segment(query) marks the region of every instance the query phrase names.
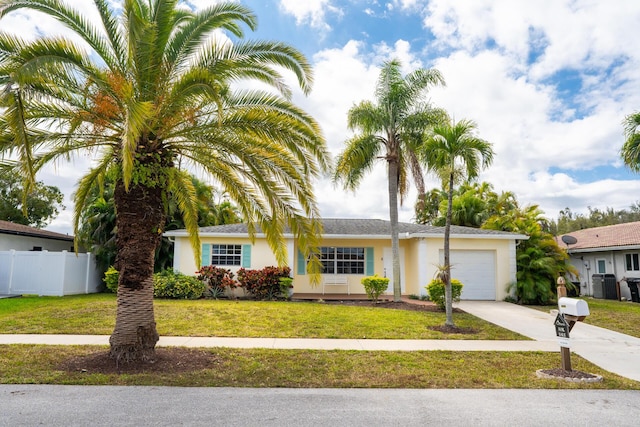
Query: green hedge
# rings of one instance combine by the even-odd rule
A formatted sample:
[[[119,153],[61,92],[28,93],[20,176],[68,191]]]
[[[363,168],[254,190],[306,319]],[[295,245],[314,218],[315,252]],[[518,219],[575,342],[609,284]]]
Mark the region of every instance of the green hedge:
[[[154,274],[153,278],[154,282],[154,298],[185,299],[197,299],[202,297],[206,289],[207,285],[195,277],[176,272],[171,269],[168,269]],[[112,266],[106,272],[103,280],[108,290],[117,294],[119,272]]]

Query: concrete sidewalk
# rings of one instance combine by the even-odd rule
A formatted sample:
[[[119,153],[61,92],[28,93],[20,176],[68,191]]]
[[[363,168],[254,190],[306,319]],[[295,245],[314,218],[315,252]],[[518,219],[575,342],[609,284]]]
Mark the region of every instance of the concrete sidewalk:
[[[559,351],[555,340],[547,341],[499,341],[477,340],[406,340],[362,339],[328,339],[286,338],[242,338],[220,337],[181,337],[161,336],[157,346],[201,347],[210,348],[216,347],[239,348],[298,349],[331,350],[392,351],[450,350],[455,351],[545,351],[550,352]],[[109,345],[109,336],[105,335],[33,335],[5,334],[0,336],[0,344],[33,344],[56,345]]]
[[[455,351],[537,351],[560,352],[553,324],[554,318],[551,314],[510,303],[489,301],[462,301],[455,306],[480,318],[533,339],[533,341],[443,340],[390,340],[368,339],[305,339],[283,338],[237,338],[215,337],[161,337],[157,346],[212,347],[334,350],[390,351],[450,350]],[[640,339],[583,323],[578,323],[571,333],[571,350],[575,353],[608,371],[640,382]],[[31,335],[5,334],[0,336],[0,344],[90,345],[108,345],[109,336],[79,335]]]
[[[610,372],[635,380],[640,382],[640,338],[637,338],[580,322],[571,331],[571,351]],[[481,301],[462,301],[455,305],[466,312],[495,324],[533,339],[540,343],[547,342],[555,342],[556,351],[560,351],[553,324],[556,316],[541,311],[505,302]]]

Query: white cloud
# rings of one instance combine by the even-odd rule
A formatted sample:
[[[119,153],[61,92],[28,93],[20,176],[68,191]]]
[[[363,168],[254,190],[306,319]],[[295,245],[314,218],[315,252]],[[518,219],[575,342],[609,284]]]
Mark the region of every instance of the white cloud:
[[[307,0],[303,1],[297,0],[280,0],[280,7],[285,13],[295,16],[297,25],[309,25],[314,28],[328,30],[331,28],[326,21],[326,17],[327,13],[334,14],[341,17],[343,13],[340,8],[332,5],[333,0]]]

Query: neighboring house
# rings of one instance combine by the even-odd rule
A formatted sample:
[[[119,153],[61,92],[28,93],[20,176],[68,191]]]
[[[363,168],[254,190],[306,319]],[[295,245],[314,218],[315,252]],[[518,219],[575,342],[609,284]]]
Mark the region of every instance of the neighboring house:
[[[625,281],[620,280],[626,277],[640,278],[640,221],[621,224],[580,230],[565,234],[573,237],[577,242],[568,245],[562,240],[562,236],[557,238],[558,244],[567,250],[571,262],[578,270],[580,275],[579,280],[582,294],[591,295],[598,295],[598,290],[594,291],[593,274],[614,274],[616,281],[620,282],[620,294],[627,299],[631,298],[630,290]]]
[[[62,234],[5,221],[0,220],[0,251],[12,250],[21,251],[74,251],[74,237],[68,235]]]
[[[101,285],[101,279],[96,269],[94,257],[89,253],[74,253],[74,238],[75,237],[0,220],[0,295],[14,295],[31,294],[57,296],[98,292]]]
[[[322,261],[324,268],[319,285],[313,286],[309,279],[306,260],[299,251],[292,234],[286,234],[288,262],[294,281],[295,294],[315,293],[364,294],[364,289],[360,282],[363,277],[375,274],[392,278],[392,257],[389,221],[370,219],[323,219],[324,231],[321,244]],[[462,299],[501,300],[507,296],[507,286],[516,281],[516,244],[518,240],[529,239],[526,235],[490,230],[453,226],[451,230],[451,249],[452,277],[460,280],[464,284]],[[263,234],[257,234],[254,244],[249,241],[246,224],[233,224],[199,228],[202,245],[202,265],[215,265],[237,271],[240,267],[257,269],[276,264],[276,259],[269,247]],[[443,263],[444,228],[405,223],[399,223],[402,288],[402,294],[426,295],[425,286],[436,274],[438,265]],[[174,269],[187,274],[195,274],[196,265],[186,230],[167,231],[164,235],[174,239]],[[389,283],[388,293],[392,294],[393,283]]]

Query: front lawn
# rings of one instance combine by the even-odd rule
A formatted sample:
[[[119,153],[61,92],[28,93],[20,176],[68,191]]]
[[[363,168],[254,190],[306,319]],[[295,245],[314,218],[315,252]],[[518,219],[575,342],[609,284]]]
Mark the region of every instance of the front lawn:
[[[590,315],[585,318],[584,322],[596,326],[608,329],[640,338],[640,304],[636,303],[613,300],[597,299],[590,297],[580,297],[589,304]],[[547,312],[552,309],[558,309],[556,304],[551,306],[531,306],[531,308],[539,309]]]
[[[282,338],[401,339],[443,339],[522,340],[527,338],[465,313],[454,313],[454,319],[458,327],[474,329],[476,333],[466,334],[445,334],[428,327],[444,325],[445,313],[423,312],[367,307],[358,307],[306,302],[272,302],[209,300],[155,300],[155,307],[158,332],[163,336],[271,337]],[[87,334],[108,335],[112,333],[115,322],[116,298],[112,293],[61,297],[29,297],[0,299],[0,334]]]
[[[15,384],[143,385],[153,386],[250,387],[361,388],[543,388],[640,389],[640,383],[607,372],[576,355],[571,356],[574,369],[604,376],[603,382],[579,384],[558,380],[536,378],[536,369],[552,369],[560,366],[560,355],[556,353],[530,352],[463,352],[441,351],[391,352],[250,349],[192,349],[193,357],[203,359],[204,363],[198,369],[184,370],[173,363],[168,369],[154,369],[153,364],[142,372],[100,373],[87,365],[85,370],[82,360],[91,360],[93,354],[108,351],[107,347],[75,346],[0,345],[0,383]],[[69,369],[69,362],[74,362],[74,369]]]

